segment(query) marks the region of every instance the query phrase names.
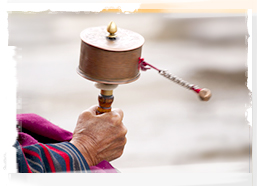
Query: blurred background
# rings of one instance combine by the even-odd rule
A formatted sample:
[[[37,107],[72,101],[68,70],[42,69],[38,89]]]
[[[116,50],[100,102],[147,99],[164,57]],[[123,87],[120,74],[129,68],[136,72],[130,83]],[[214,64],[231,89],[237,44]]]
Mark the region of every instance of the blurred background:
[[[123,155],[118,159],[113,161],[112,165],[123,172],[172,171],[173,172],[239,172],[246,173],[251,172],[251,130],[245,116],[246,109],[250,106],[250,93],[246,85],[247,81],[247,15],[194,14],[148,13],[133,13],[129,14],[117,13],[67,12],[53,12],[48,11],[39,13],[31,12],[9,12],[8,22],[9,38],[9,46],[16,46],[17,90],[17,113],[35,113],[47,119],[53,123],[73,133],[79,114],[84,110],[97,103],[97,97],[100,91],[94,87],[94,83],[79,76],[76,71],[79,62],[80,48],[80,33],[84,28],[108,25],[109,21],[114,21],[118,27],[131,30],[140,34],[146,39],[141,53],[146,61],[161,69],[167,69],[172,73],[191,83],[208,88],[212,91],[212,98],[207,102],[201,102],[196,94],[166,79],[153,70],[141,73],[141,77],[135,82],[120,86],[114,90],[115,101],[112,106],[120,108],[124,111],[124,123],[128,129],[127,142]]]

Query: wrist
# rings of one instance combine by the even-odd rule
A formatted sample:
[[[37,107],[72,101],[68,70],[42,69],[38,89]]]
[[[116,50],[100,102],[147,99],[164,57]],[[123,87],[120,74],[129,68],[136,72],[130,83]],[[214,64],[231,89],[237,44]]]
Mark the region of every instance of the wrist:
[[[86,161],[89,166],[94,166],[95,164],[92,157],[91,156],[87,148],[79,142],[77,140],[73,140],[73,139],[69,142],[71,143],[78,149]]]

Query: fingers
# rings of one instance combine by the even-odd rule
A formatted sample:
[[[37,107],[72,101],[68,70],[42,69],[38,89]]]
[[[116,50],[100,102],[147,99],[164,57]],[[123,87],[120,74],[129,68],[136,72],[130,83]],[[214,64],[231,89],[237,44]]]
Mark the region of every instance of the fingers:
[[[118,108],[113,108],[111,112],[109,112],[98,115],[98,117],[101,117],[102,114],[102,116],[105,115],[109,116],[107,115],[114,115],[112,116],[118,115],[119,121],[120,123],[123,119],[124,114],[122,110]],[[96,115],[96,113],[98,106],[96,105],[92,106],[87,110],[83,112],[85,112],[89,111],[92,115]]]
[[[111,112],[104,113],[99,115],[96,115],[96,111],[98,107],[99,106],[96,105],[92,106],[86,110],[85,110],[80,114],[79,118],[86,120],[93,117],[94,118],[102,118],[102,120],[109,121],[112,123],[119,124],[121,124],[123,119],[123,115],[124,115],[122,110],[118,108],[114,108]]]

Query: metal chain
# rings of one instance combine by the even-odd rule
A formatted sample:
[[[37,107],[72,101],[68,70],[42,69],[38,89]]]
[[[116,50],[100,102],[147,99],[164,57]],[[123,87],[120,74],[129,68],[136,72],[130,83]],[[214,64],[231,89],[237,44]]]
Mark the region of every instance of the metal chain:
[[[191,84],[188,82],[170,73],[169,74],[167,70],[159,70],[159,74],[178,84],[188,89],[199,89],[199,87],[197,85]]]

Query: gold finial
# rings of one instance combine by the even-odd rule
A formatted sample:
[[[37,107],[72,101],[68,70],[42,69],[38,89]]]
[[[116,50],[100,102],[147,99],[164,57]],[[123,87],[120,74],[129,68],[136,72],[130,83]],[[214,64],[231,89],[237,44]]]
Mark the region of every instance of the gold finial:
[[[108,37],[111,38],[115,38],[116,37],[115,33],[117,32],[117,26],[112,20],[107,27],[107,30],[109,33]]]
[[[204,88],[200,90],[199,95],[200,99],[204,101],[208,101],[210,99],[211,95],[211,91],[208,89]]]

